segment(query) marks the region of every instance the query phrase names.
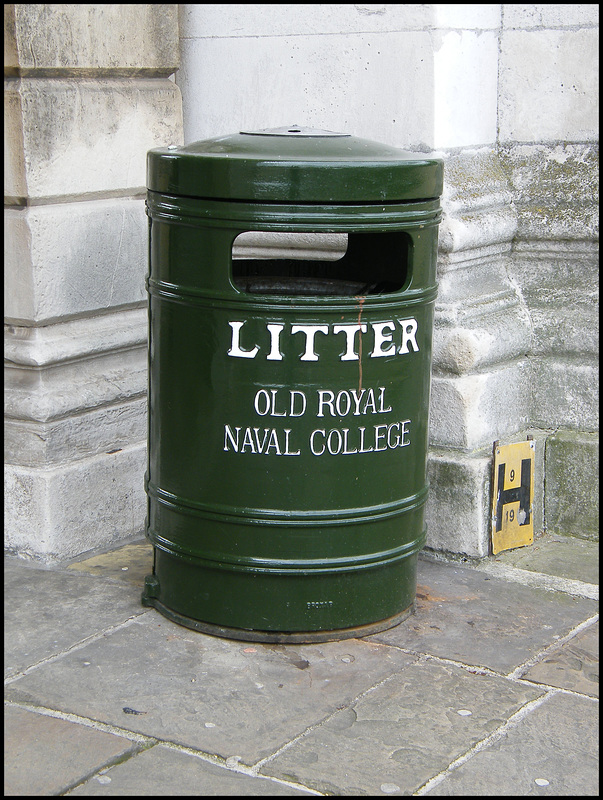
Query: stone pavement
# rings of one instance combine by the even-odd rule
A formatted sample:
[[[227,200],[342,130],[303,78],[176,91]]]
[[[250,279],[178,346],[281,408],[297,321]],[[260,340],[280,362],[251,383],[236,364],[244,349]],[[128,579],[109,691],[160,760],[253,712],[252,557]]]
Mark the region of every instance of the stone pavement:
[[[461,796],[598,795],[598,549],[594,543],[544,536],[531,546],[502,554],[479,564],[448,562],[425,555],[420,558],[416,613],[394,629],[363,638],[311,645],[256,644],[218,638],[180,627],[140,604],[141,585],[152,561],[151,547],[142,541],[62,567],[44,568],[10,557],[5,560],[5,795],[201,796],[206,795],[456,795]]]

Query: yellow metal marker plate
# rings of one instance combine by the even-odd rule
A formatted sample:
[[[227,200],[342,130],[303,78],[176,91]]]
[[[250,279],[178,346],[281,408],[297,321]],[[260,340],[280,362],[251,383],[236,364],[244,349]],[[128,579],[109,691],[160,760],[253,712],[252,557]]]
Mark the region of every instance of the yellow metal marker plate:
[[[502,551],[533,544],[533,511],[535,446],[533,441],[529,440],[502,446],[495,442],[494,451],[492,524],[492,551],[494,555]]]

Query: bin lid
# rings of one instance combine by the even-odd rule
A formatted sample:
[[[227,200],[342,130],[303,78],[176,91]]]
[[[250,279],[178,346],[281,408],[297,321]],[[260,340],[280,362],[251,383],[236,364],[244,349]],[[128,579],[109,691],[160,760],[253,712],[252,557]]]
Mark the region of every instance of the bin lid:
[[[256,202],[366,203],[428,200],[441,196],[443,181],[443,161],[420,153],[414,153],[347,134],[294,126],[271,129],[242,131],[235,134],[198,141],[187,145],[156,148],[149,151],[147,165],[147,186],[149,190],[177,196]]]

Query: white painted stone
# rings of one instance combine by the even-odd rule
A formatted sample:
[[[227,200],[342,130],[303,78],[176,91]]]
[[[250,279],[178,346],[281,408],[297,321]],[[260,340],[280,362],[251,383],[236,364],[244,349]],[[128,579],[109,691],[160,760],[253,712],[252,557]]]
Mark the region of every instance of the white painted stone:
[[[47,323],[61,318],[146,302],[145,277],[148,271],[148,223],[142,198],[115,198],[102,200],[6,209],[5,217],[5,321],[14,324]]]
[[[495,32],[451,31],[434,35],[433,76],[434,133],[433,146],[438,149],[490,144],[496,143],[497,133],[498,39]]]
[[[144,473],[146,466],[146,448],[144,443],[137,443],[112,454],[104,454],[75,461],[69,464],[49,469],[39,469],[5,464],[5,547],[10,552],[49,563],[73,558],[89,550],[117,545],[126,538],[142,533],[146,506],[146,496],[144,490]]]
[[[470,30],[476,30],[499,29],[501,22],[501,4],[433,4],[433,9],[435,25],[438,29],[455,28]]]
[[[8,38],[10,56],[8,66],[26,71],[77,71],[110,70],[114,73],[120,70],[134,75],[143,72],[166,75],[175,71],[178,66],[178,4],[135,4],[16,4],[10,8],[5,26],[5,43]]]
[[[502,34],[501,43],[499,86],[499,136],[501,141],[531,142],[559,140],[581,142],[598,140],[598,60],[599,42],[597,29],[555,30],[509,31]]]
[[[181,36],[185,38],[222,37],[258,37],[329,34],[360,34],[383,31],[423,30],[435,26],[434,6],[417,4],[301,4],[181,4]]]
[[[157,79],[106,79],[99,81],[85,79],[24,78],[11,82],[8,89],[10,118],[8,126],[11,136],[7,143],[6,161],[14,182],[4,187],[7,197],[23,197],[25,187],[28,198],[39,202],[50,199],[76,199],[96,193],[146,191],[146,152],[153,147],[182,143],[181,110],[179,89],[172,81]]]
[[[504,4],[503,24],[505,28],[517,28],[526,30],[532,28],[556,28],[582,26],[598,26],[600,8],[599,4],[545,4]]]
[[[339,131],[401,147],[431,146],[433,130],[432,79],[432,49],[430,33],[392,32],[355,36],[332,34],[320,36],[296,36],[182,39],[182,65],[176,80],[182,89],[186,142],[230,134],[242,129],[259,129],[294,124]],[[233,85],[232,64],[244,64],[246,69],[238,70]]]

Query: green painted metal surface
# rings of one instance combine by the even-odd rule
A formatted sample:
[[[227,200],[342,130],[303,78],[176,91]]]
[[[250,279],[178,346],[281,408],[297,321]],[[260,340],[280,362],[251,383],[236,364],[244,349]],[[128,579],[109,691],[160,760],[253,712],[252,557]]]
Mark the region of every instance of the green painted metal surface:
[[[426,464],[432,331],[442,162],[344,135],[241,133],[172,150],[160,149],[149,152],[147,211],[150,222],[150,338],[148,506],[147,534],[155,549],[154,573],[147,578],[142,600],[183,625],[236,638],[275,641],[316,641],[366,633],[396,624],[413,608],[416,588],[416,560],[425,538]],[[341,259],[232,259],[235,237],[247,231],[347,234],[347,251]]]

